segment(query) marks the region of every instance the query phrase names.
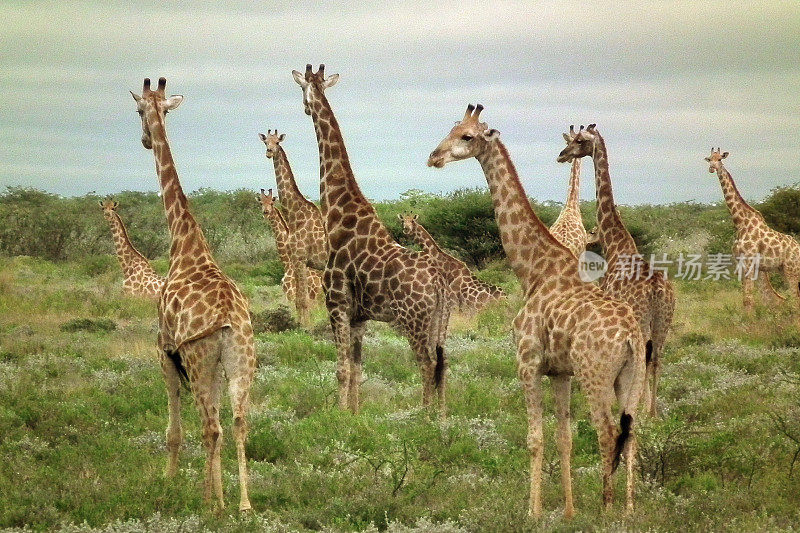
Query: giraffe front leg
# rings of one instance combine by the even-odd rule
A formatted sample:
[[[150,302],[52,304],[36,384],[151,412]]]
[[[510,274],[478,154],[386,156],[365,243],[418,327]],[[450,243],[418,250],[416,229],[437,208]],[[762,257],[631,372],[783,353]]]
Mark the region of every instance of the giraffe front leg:
[[[571,377],[567,376],[557,376],[552,379],[555,403],[555,410],[558,427],[557,443],[560,455],[562,484],[564,493],[565,503],[564,515],[566,519],[573,519],[575,512],[573,502],[573,497],[571,479],[571,461],[572,439],[570,420]]]
[[[586,395],[588,400],[591,419],[596,429],[601,460],[603,506],[605,510],[609,510],[613,504],[613,476],[616,460],[616,442],[619,432],[613,420],[611,409],[612,400],[610,391],[606,392],[599,386],[585,386]]]
[[[543,449],[542,404],[542,376],[539,365],[541,351],[529,336],[519,342],[517,357],[517,371],[522,387],[525,400],[528,422],[527,445],[530,455],[530,493],[528,515],[537,519],[542,515],[541,492]]]

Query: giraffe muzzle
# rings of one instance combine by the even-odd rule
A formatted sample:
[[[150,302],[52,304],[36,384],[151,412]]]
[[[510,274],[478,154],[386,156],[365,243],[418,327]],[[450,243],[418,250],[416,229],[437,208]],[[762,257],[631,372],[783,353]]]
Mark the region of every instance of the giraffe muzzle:
[[[431,153],[427,162],[427,166],[429,167],[442,168],[445,163],[443,154],[439,153],[437,150]]]

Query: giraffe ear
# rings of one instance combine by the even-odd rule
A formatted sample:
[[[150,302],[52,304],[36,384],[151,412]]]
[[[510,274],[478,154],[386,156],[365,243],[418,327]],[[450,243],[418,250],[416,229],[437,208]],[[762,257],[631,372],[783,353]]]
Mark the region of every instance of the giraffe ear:
[[[98,200],[98,204],[102,207],[104,207],[104,204],[102,200]]]
[[[119,203],[117,201],[113,201],[112,204],[112,209],[116,209],[118,207]]]
[[[725,151],[727,152],[722,153],[721,157],[722,159],[726,158],[729,154],[729,152]]]
[[[566,133],[562,133],[563,136],[565,140],[568,144],[572,141],[571,140],[570,136]]]
[[[482,134],[484,138],[486,140],[491,142],[499,138],[500,133],[498,130],[494,129],[485,130]]]
[[[285,138],[286,136],[285,134],[281,134],[278,139],[278,142],[282,142]]]
[[[337,83],[339,79],[339,74],[333,74],[326,79],[323,84],[324,88],[328,88],[331,87]]]
[[[266,143],[267,139],[267,136],[262,133],[259,133],[258,135],[261,141]],[[263,192],[263,189],[262,190]]]
[[[173,95],[168,98],[164,100],[164,110],[168,111],[176,109],[182,102],[184,98],[182,95]]]
[[[292,74],[294,79],[297,84],[304,88],[306,87],[308,83],[307,83],[303,74],[295,70],[292,70]]]
[[[413,220],[415,220],[415,222],[418,218],[418,214],[414,214],[413,216]]]
[[[142,97],[136,94],[131,91],[129,91],[133,98],[137,103],[138,104],[142,99]]]
[[[397,216],[398,220],[403,221],[403,215],[400,213],[398,213]]]

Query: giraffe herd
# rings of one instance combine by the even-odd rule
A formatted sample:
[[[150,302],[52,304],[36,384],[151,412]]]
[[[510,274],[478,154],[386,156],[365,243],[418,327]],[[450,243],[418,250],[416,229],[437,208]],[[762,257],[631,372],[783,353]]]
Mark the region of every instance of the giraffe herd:
[[[622,457],[626,465],[626,510],[634,509],[636,426],[642,402],[650,416],[657,416],[656,397],[664,347],[675,309],[675,292],[665,273],[654,270],[642,259],[615,206],[605,143],[595,124],[563,135],[567,144],[556,160],[571,163],[567,202],[550,230],[533,210],[499,131],[480,121],[483,106],[471,106],[428,157],[428,166],[440,168],[454,161],[476,158],[485,174],[507,261],[520,283],[524,303],[512,323],[518,373],[527,412],[530,465],[529,515],[542,516],[543,408],[543,375],[552,382],[566,519],[574,516],[571,475],[571,383],[574,376],[587,399],[590,419],[597,432],[601,460],[602,498],[606,509],[613,504],[613,475]],[[280,209],[271,189],[259,195],[263,215],[271,226],[286,273],[280,285],[304,326],[309,326],[309,307],[322,293],[337,349],[338,407],[359,413],[365,327],[370,319],[390,323],[407,338],[421,375],[423,407],[434,407],[444,417],[449,354],[445,348],[452,311],[474,311],[505,296],[501,289],[478,280],[465,264],[444,251],[413,214],[400,215],[404,232],[423,248],[414,252],[397,243],[360,189],[350,165],[343,136],[325,91],[340,79],[308,64],[304,72],[292,71],[317,138],[320,167],[320,208],[299,191],[277,130],[259,135],[274,166]],[[220,453],[222,438],[220,419],[222,387],[227,381],[239,467],[240,511],[250,510],[245,449],[249,393],[257,361],[248,302],[235,283],[220,270],[182,190],[167,137],[165,115],[182,104],[183,96],[165,96],[166,78],[160,78],[155,91],[145,78],[141,96],[131,92],[142,120],[142,145],[153,152],[171,240],[168,277],[162,279],[132,245],[112,199],[100,203],[105,217],[110,223],[127,293],[158,299],[158,353],[168,393],[167,476],[175,476],[183,438],[180,415],[180,382],[187,381],[201,417],[206,459],[203,500],[224,509]],[[777,298],[766,273],[781,271],[797,306],[800,299],[800,243],[768,227],[760,213],[743,201],[722,161],[729,153],[711,150],[709,173],[717,172],[737,233],[734,254],[761,256],[759,283],[766,298]],[[632,258],[640,275],[628,278],[607,274],[598,285],[581,279],[578,259],[593,242],[602,247],[610,274],[623,257]],[[579,201],[581,159],[588,156],[594,162],[598,225],[588,234],[582,220]],[[745,309],[752,310],[752,279],[743,283]]]

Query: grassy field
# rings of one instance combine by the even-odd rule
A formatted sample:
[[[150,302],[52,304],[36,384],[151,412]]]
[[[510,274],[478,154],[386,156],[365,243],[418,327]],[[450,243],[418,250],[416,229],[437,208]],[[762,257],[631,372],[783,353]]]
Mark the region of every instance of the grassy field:
[[[578,515],[572,522],[564,522],[551,400],[546,398],[544,517],[539,523],[526,519],[528,463],[524,406],[516,375],[509,323],[519,303],[517,298],[472,317],[454,317],[448,348],[451,362],[446,422],[420,411],[420,380],[406,341],[383,324],[372,324],[366,336],[362,414],[355,416],[336,409],[335,350],[327,332],[324,310],[315,310],[313,333],[294,331],[256,336],[259,366],[252,391],[248,451],[254,512],[242,518],[237,511],[236,460],[230,432],[230,410],[224,410],[223,476],[228,507],[220,516],[205,512],[200,497],[204,459],[197,415],[188,392],[183,394],[186,441],[179,476],[167,481],[162,474],[165,463],[166,393],[155,355],[156,305],[121,295],[121,274],[113,256],[95,256],[79,262],[57,263],[26,257],[0,258],[0,527],[81,531],[310,530],[347,531],[691,530],[782,530],[800,527],[800,329],[788,310],[757,310],[754,320],[743,318],[738,285],[728,282],[679,282],[676,322],[668,343],[660,398],[661,418],[641,423],[637,511],[629,517],[622,514],[624,474],[617,477],[617,502],[612,512],[602,513],[596,439],[581,393],[573,394],[573,475]],[[285,303],[278,287],[251,266],[225,265],[251,299],[254,312]],[[514,292],[516,286],[505,271],[496,267],[485,274]]]

